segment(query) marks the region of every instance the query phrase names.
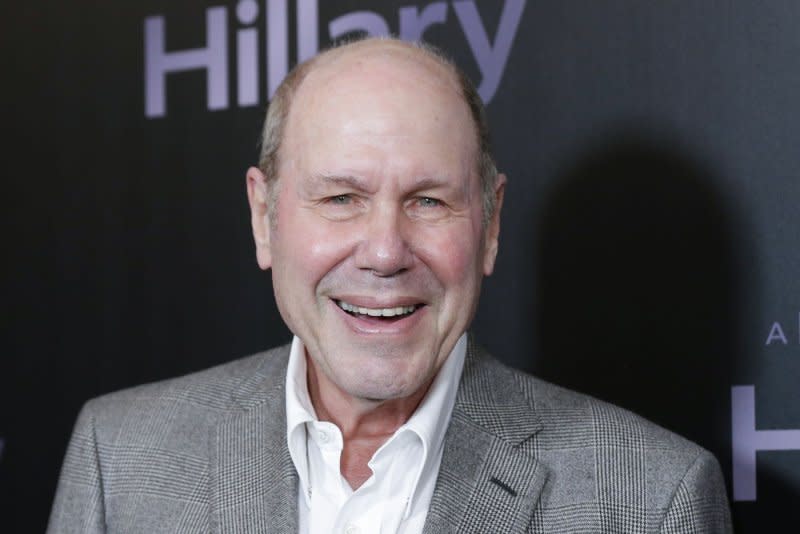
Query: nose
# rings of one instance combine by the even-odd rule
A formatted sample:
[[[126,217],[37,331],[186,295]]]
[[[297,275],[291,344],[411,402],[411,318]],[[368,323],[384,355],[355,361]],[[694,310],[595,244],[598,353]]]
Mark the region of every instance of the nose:
[[[402,273],[412,266],[413,255],[410,245],[410,221],[406,220],[401,210],[388,207],[373,209],[369,217],[363,219],[363,237],[357,249],[355,259],[357,268],[371,271],[377,276],[388,277]]]

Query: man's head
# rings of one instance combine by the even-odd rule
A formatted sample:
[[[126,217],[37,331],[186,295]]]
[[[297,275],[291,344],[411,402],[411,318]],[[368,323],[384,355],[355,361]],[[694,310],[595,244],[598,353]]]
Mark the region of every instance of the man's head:
[[[378,43],[392,43],[414,48],[449,72],[460,88],[462,98],[469,108],[473,121],[479,149],[476,154],[476,166],[483,189],[484,213],[486,223],[491,217],[495,208],[495,196],[494,192],[498,174],[491,151],[489,135],[489,128],[484,105],[474,86],[462,70],[437,48],[425,43],[407,43],[385,38],[372,38],[361,41],[329,49],[296,66],[286,77],[278,87],[269,105],[262,131],[262,139],[259,160],[259,168],[266,177],[271,194],[269,200],[274,200],[274,186],[276,181],[279,152],[283,138],[288,114],[295,92],[306,76],[317,64],[324,61],[328,56],[339,53],[359,44]]]
[[[272,269],[276,301],[287,326],[305,342],[311,365],[337,390],[354,398],[379,400],[408,397],[426,387],[474,316],[482,277],[491,273],[496,255],[499,215],[505,178],[491,170],[490,188],[482,178],[481,149],[485,135],[476,125],[476,109],[465,97],[464,83],[454,67],[426,49],[393,40],[367,40],[334,49],[316,58],[289,76],[279,91],[285,93],[267,123],[261,167],[248,170],[248,188],[259,266]],[[272,118],[279,121],[278,128],[268,123]]]

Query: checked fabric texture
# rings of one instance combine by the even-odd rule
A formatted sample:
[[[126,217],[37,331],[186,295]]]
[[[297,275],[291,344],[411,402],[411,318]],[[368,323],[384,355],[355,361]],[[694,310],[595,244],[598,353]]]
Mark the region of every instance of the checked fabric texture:
[[[723,533],[732,532],[727,495],[717,461],[704,449],[623,409],[553,385],[503,366],[470,340],[465,366],[445,443],[442,462],[424,533]],[[64,462],[49,525],[48,533],[289,533],[297,531],[297,478],[286,446],[284,385],[289,349],[288,345],[191,375],[114,393],[89,401],[80,413]]]

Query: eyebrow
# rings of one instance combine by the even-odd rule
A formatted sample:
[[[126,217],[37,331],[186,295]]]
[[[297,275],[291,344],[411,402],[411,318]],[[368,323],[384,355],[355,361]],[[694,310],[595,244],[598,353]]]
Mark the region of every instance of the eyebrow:
[[[443,177],[434,177],[424,176],[416,179],[413,181],[414,190],[422,190],[439,188],[443,187],[447,187],[451,185],[447,179]]]
[[[369,182],[365,179],[357,176],[345,174],[328,174],[324,173],[315,173],[310,176],[310,183],[321,185],[336,185],[346,187],[360,191],[370,191]],[[443,188],[449,188],[453,185],[444,177],[419,176],[413,180],[412,190],[416,192],[420,191]]]
[[[311,180],[313,183],[326,184],[332,184],[346,186],[356,189],[363,190],[367,190],[366,182],[363,178],[359,178],[355,176],[350,175],[330,174],[318,173],[311,175]]]

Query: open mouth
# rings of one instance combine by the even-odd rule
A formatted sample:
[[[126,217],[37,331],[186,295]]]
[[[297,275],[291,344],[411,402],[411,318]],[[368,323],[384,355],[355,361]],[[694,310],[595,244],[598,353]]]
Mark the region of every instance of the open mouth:
[[[388,321],[397,320],[409,316],[422,307],[422,304],[416,304],[407,306],[403,306],[379,308],[370,308],[354,305],[341,300],[335,300],[336,304],[343,310],[350,315],[355,317],[364,318],[380,319]]]

